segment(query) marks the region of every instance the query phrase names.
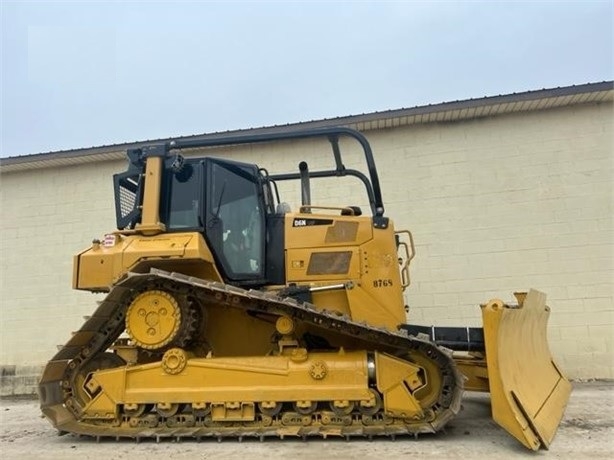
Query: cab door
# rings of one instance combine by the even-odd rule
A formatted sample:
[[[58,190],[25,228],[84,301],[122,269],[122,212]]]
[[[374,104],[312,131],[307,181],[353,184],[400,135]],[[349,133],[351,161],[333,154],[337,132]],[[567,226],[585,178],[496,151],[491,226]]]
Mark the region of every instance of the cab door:
[[[256,166],[232,161],[206,158],[207,190],[205,236],[226,280],[237,285],[263,284],[265,280],[265,211],[260,174]]]

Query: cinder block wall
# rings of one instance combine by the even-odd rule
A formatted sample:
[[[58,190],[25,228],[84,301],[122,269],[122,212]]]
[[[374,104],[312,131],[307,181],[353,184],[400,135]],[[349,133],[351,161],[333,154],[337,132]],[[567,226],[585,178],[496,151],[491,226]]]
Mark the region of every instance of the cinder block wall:
[[[552,309],[548,333],[552,353],[571,378],[614,378],[612,339],[614,324],[612,256],[614,252],[612,220],[613,161],[612,103],[513,114],[477,120],[412,126],[366,132],[375,153],[388,216],[394,219],[396,227],[412,229],[418,250],[412,266],[412,285],[406,293],[412,322],[423,324],[480,326],[479,304],[495,296],[512,301],[512,291],[536,288],[546,292]],[[77,166],[1,174],[1,218],[2,273],[0,314],[2,395],[32,392],[40,366],[54,354],[56,344],[64,343],[93,309],[98,295],[71,291],[72,255],[115,226],[111,175],[125,168],[124,162],[103,162]],[[306,159],[313,170],[333,165],[326,144],[314,141],[241,147],[210,152],[265,166],[272,173],[295,170],[299,161]],[[359,181],[326,179],[313,182],[313,203],[361,206],[368,210]],[[346,168],[362,168],[361,155],[347,142]],[[280,184],[281,193],[298,192],[298,187]],[[296,198],[285,198],[295,208],[300,204]]]
[[[457,324],[480,325],[478,304],[493,297],[511,300],[513,291],[534,288],[547,292],[551,313],[548,334],[552,352],[566,373],[573,378],[614,378],[613,341],[614,332],[613,271],[614,243],[612,197],[614,186],[614,164],[612,103],[511,115],[446,125],[431,125],[395,131],[374,133],[370,137],[379,155],[377,160],[383,175],[389,215],[396,216],[398,224],[412,229],[418,248],[413,267],[413,284],[408,294],[411,320],[425,324],[448,325]]]
[[[112,174],[123,166],[123,162],[90,164],[74,167],[44,169],[0,175],[2,216],[0,225],[2,254],[1,260],[2,274],[1,278],[0,317],[1,331],[0,364],[2,368],[2,394],[24,393],[24,386],[32,390],[37,378],[37,369],[55,353],[56,345],[65,343],[73,330],[78,330],[84,315],[90,314],[98,296],[72,291],[72,254],[83,249],[104,230],[113,228],[113,197],[110,179]]]

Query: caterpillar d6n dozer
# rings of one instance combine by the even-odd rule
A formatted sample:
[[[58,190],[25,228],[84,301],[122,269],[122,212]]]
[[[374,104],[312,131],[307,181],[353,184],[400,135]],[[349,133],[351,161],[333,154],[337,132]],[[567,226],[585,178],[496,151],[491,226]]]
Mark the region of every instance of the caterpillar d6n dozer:
[[[361,133],[343,127],[305,131],[166,142],[128,151],[129,169],[114,176],[117,229],[74,257],[74,289],[108,293],[91,316],[47,364],[38,387],[42,412],[60,432],[102,437],[155,438],[257,437],[318,436],[364,437],[410,435],[439,432],[459,411],[463,390],[490,391],[494,419],[529,449],[547,448],[555,435],[570,393],[570,385],[551,358],[546,339],[548,312],[544,295],[536,291],[517,295],[517,306],[494,300],[482,305],[483,328],[442,328],[407,325],[402,291],[409,285],[408,267],[414,248],[409,231],[396,231],[384,211],[377,171],[368,141]],[[322,137],[330,142],[334,168],[310,171],[303,161],[296,172],[272,174],[257,166],[215,157],[183,158],[180,150]],[[317,179],[351,175],[363,183],[371,210],[367,216],[356,206],[327,207],[311,204],[310,186]],[[344,167],[339,140],[358,142],[366,161],[366,173]],[[280,182],[295,180],[300,191],[300,209],[292,213],[279,194]]]

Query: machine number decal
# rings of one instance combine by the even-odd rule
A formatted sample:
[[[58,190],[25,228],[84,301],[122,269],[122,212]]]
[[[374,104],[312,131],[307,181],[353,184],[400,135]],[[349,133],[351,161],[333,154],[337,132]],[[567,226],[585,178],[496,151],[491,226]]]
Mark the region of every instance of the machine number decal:
[[[376,288],[389,287],[393,286],[393,281],[390,279],[377,279],[373,281],[373,287]]]

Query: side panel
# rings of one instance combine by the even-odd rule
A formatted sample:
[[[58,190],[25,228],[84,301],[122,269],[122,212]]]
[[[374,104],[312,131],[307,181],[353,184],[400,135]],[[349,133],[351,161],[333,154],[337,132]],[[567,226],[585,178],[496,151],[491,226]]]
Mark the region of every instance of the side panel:
[[[286,274],[287,282],[312,288],[314,303],[321,308],[345,313],[349,311],[352,319],[394,330],[405,321],[405,316],[396,246],[392,222],[387,229],[374,229],[371,217],[360,217],[324,214],[288,214],[285,221],[286,241]],[[328,294],[339,289],[346,294],[342,297],[338,294]]]
[[[157,268],[176,271],[193,276],[198,276],[204,279],[222,280],[215,267],[212,256],[201,235],[197,233],[174,233],[147,237],[139,235],[125,235],[115,234],[108,237],[101,243],[94,243],[92,247],[75,256],[74,261],[73,287],[77,289],[95,291],[106,291],[129,271],[144,272],[152,268]]]
[[[365,321],[377,325],[385,325],[391,329],[397,331],[399,325],[406,322],[406,313],[402,294],[403,290],[400,277],[400,267],[398,261],[393,224],[391,220],[386,229],[373,229],[373,239],[360,246],[361,262],[361,270],[360,289],[355,289],[348,292],[352,310],[352,319],[359,321]],[[384,324],[383,320],[384,317],[389,319]]]

